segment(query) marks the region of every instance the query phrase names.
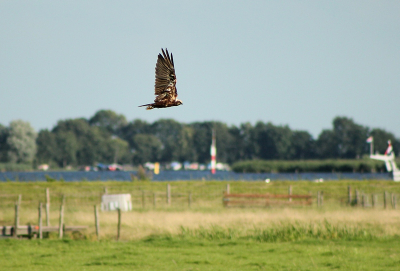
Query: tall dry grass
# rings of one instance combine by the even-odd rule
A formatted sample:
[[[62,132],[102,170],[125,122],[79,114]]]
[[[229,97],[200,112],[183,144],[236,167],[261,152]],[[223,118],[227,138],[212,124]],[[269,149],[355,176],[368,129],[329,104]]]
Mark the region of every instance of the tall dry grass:
[[[1,192],[0,201],[0,225],[12,225],[14,220],[14,204],[18,194],[22,194],[22,202],[20,208],[20,224],[25,225],[29,223],[34,225],[38,224],[38,201],[45,202],[45,187],[51,187],[51,206],[50,221],[51,225],[58,225],[60,200],[62,195],[66,195],[64,220],[66,225],[83,225],[89,228],[82,233],[84,237],[95,239],[94,214],[94,204],[99,204],[105,186],[109,187],[109,193],[132,193],[134,211],[122,213],[122,223],[121,240],[133,240],[155,235],[179,235],[190,233],[194,235],[202,231],[214,232],[218,230],[235,232],[236,236],[245,236],[269,229],[296,228],[302,231],[314,227],[327,229],[328,224],[339,229],[353,228],[367,231],[376,236],[389,236],[400,235],[400,211],[392,208],[390,204],[388,210],[383,209],[383,192],[400,193],[400,183],[384,181],[362,182],[339,181],[322,183],[302,182],[274,182],[270,184],[263,182],[231,182],[231,193],[287,193],[287,186],[292,184],[294,193],[305,194],[311,192],[314,197],[314,203],[312,207],[274,208],[224,208],[222,204],[222,194],[228,182],[200,182],[174,182],[172,186],[173,198],[171,206],[166,204],[165,183],[154,182],[134,183],[121,182],[61,183],[43,183],[39,182],[23,183],[0,183]],[[350,207],[345,204],[348,184],[352,186],[354,196],[355,189],[369,193],[379,194],[377,208]],[[105,239],[114,239],[117,233],[117,212],[100,212],[100,238]],[[315,203],[315,193],[324,190],[324,207],[318,208]],[[192,208],[188,207],[188,191],[192,192]],[[145,206],[142,206],[142,191],[146,191]],[[157,196],[155,206],[153,206],[154,192]],[[45,225],[45,214],[42,219]]]
[[[333,209],[295,208],[276,209],[224,209],[217,212],[208,212],[187,210],[183,211],[150,210],[126,212],[122,212],[121,240],[134,240],[156,235],[177,235],[182,234],[182,229],[188,231],[220,229],[228,229],[233,230],[243,236],[258,230],[277,229],[291,225],[295,225],[306,228],[312,225],[322,225],[326,222],[335,227],[355,228],[367,231],[377,237],[400,235],[400,212],[396,210],[388,210],[349,208]],[[94,239],[95,232],[93,208],[85,208],[85,210],[77,210],[66,208],[64,221],[66,225],[84,225],[89,227],[83,233],[86,237]],[[100,222],[100,236],[103,240],[116,238],[118,218],[117,212],[100,212],[99,216]],[[20,217],[20,224],[37,224],[37,213],[27,208],[21,208]],[[13,213],[5,210],[0,210],[0,222],[13,221]],[[51,225],[58,225],[59,212],[53,208],[50,221]]]

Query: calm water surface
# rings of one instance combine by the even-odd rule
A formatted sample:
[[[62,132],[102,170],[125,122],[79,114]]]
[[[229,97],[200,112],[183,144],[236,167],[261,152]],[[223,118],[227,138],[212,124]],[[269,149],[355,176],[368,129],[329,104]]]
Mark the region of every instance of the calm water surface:
[[[342,179],[365,180],[375,179],[382,180],[391,180],[389,173],[237,173],[224,171],[220,171],[213,175],[208,171],[161,171],[160,174],[151,176],[153,181],[166,181],[189,180],[238,180],[253,181],[269,179],[272,181],[277,180],[313,180],[321,178],[325,180],[338,180]],[[123,181],[130,181],[133,175],[136,175],[136,171],[118,171],[114,172],[108,171],[86,172],[80,171],[41,172],[0,172],[0,181],[46,181],[46,174],[50,177],[58,180],[62,179],[66,181],[95,181],[99,180],[104,181],[110,180]]]

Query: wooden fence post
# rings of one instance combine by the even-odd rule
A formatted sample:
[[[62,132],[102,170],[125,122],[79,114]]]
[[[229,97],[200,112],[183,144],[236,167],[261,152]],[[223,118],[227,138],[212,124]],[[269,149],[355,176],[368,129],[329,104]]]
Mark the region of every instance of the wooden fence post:
[[[393,192],[392,194],[392,205],[393,209],[396,209],[396,196]]]
[[[362,207],[365,208],[366,204],[366,200],[365,195],[366,194],[362,193]]]
[[[121,210],[120,208],[116,209],[118,210],[118,225],[117,236],[117,240],[121,239],[120,238],[121,221]]]
[[[192,195],[190,191],[188,194],[188,207],[191,208]]]
[[[351,205],[351,186],[348,186],[348,204]]]
[[[166,190],[167,198],[167,204],[170,205],[171,203],[171,191],[170,184],[167,184],[167,192]]]
[[[100,238],[100,229],[99,220],[98,213],[98,209],[97,205],[94,205],[95,221],[96,232],[97,240],[101,239]]]
[[[359,190],[357,190],[355,191],[356,197],[356,201],[355,205],[358,206],[360,205],[360,197],[359,193],[360,195]]]
[[[16,237],[17,237],[18,232],[19,220],[19,208],[18,201],[15,205],[15,214],[14,227],[13,236]]]
[[[288,195],[291,196],[292,194],[292,187],[290,184],[288,190]],[[291,202],[292,200],[292,199],[290,196],[288,201]]]
[[[39,239],[42,239],[43,237],[42,219],[42,203],[39,203],[39,207],[38,209],[39,215],[38,213],[39,218],[38,219],[39,235]]]
[[[229,182],[226,186],[226,194],[230,194],[230,185]]]
[[[145,208],[145,192],[146,191],[142,190],[142,208]]]
[[[385,191],[383,195],[383,197],[384,209],[387,209],[387,197],[386,199],[387,192]]]
[[[50,226],[50,195],[49,188],[46,188],[46,225],[49,226]]]
[[[59,237],[60,239],[63,238],[63,232],[64,216],[64,207],[63,202],[60,207],[60,211],[59,224]]]
[[[21,205],[22,196],[23,195],[19,194],[18,199],[18,205]]]
[[[375,208],[376,202],[376,198],[375,197],[376,195],[375,194],[371,194],[371,196],[372,208]]]
[[[322,208],[323,204],[323,191],[320,191],[320,205]]]

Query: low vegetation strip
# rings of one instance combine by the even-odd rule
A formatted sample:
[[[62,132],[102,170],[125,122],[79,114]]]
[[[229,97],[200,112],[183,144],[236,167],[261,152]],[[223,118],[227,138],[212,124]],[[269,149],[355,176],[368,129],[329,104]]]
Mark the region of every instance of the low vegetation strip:
[[[386,170],[384,162],[370,159],[341,159],[337,160],[296,160],[292,161],[280,160],[249,160],[237,162],[232,165],[232,170],[239,173],[292,173],[296,172],[300,173],[305,172],[358,172],[385,172]]]
[[[271,225],[271,226],[263,228],[254,228],[245,230],[238,228],[226,228],[215,226],[208,228],[201,227],[197,229],[190,229],[182,227],[181,232],[178,236],[185,239],[194,238],[200,240],[249,240],[261,242],[281,242],[296,241],[308,239],[329,240],[370,240],[380,238],[387,238],[378,235],[377,232],[370,228],[365,228],[354,225],[349,226],[345,225],[334,225],[326,220],[322,222],[311,223],[295,222],[290,223],[286,222]]]
[[[33,171],[33,168],[31,164],[15,163],[0,163],[0,172],[4,172],[8,171],[12,172],[29,171]]]

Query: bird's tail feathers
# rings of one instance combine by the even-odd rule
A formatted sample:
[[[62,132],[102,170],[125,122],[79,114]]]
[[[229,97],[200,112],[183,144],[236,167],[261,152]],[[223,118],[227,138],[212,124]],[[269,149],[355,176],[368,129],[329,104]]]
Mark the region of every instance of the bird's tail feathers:
[[[145,104],[137,107],[142,107],[147,106],[146,110],[150,110],[155,108],[151,105],[153,104]]]

